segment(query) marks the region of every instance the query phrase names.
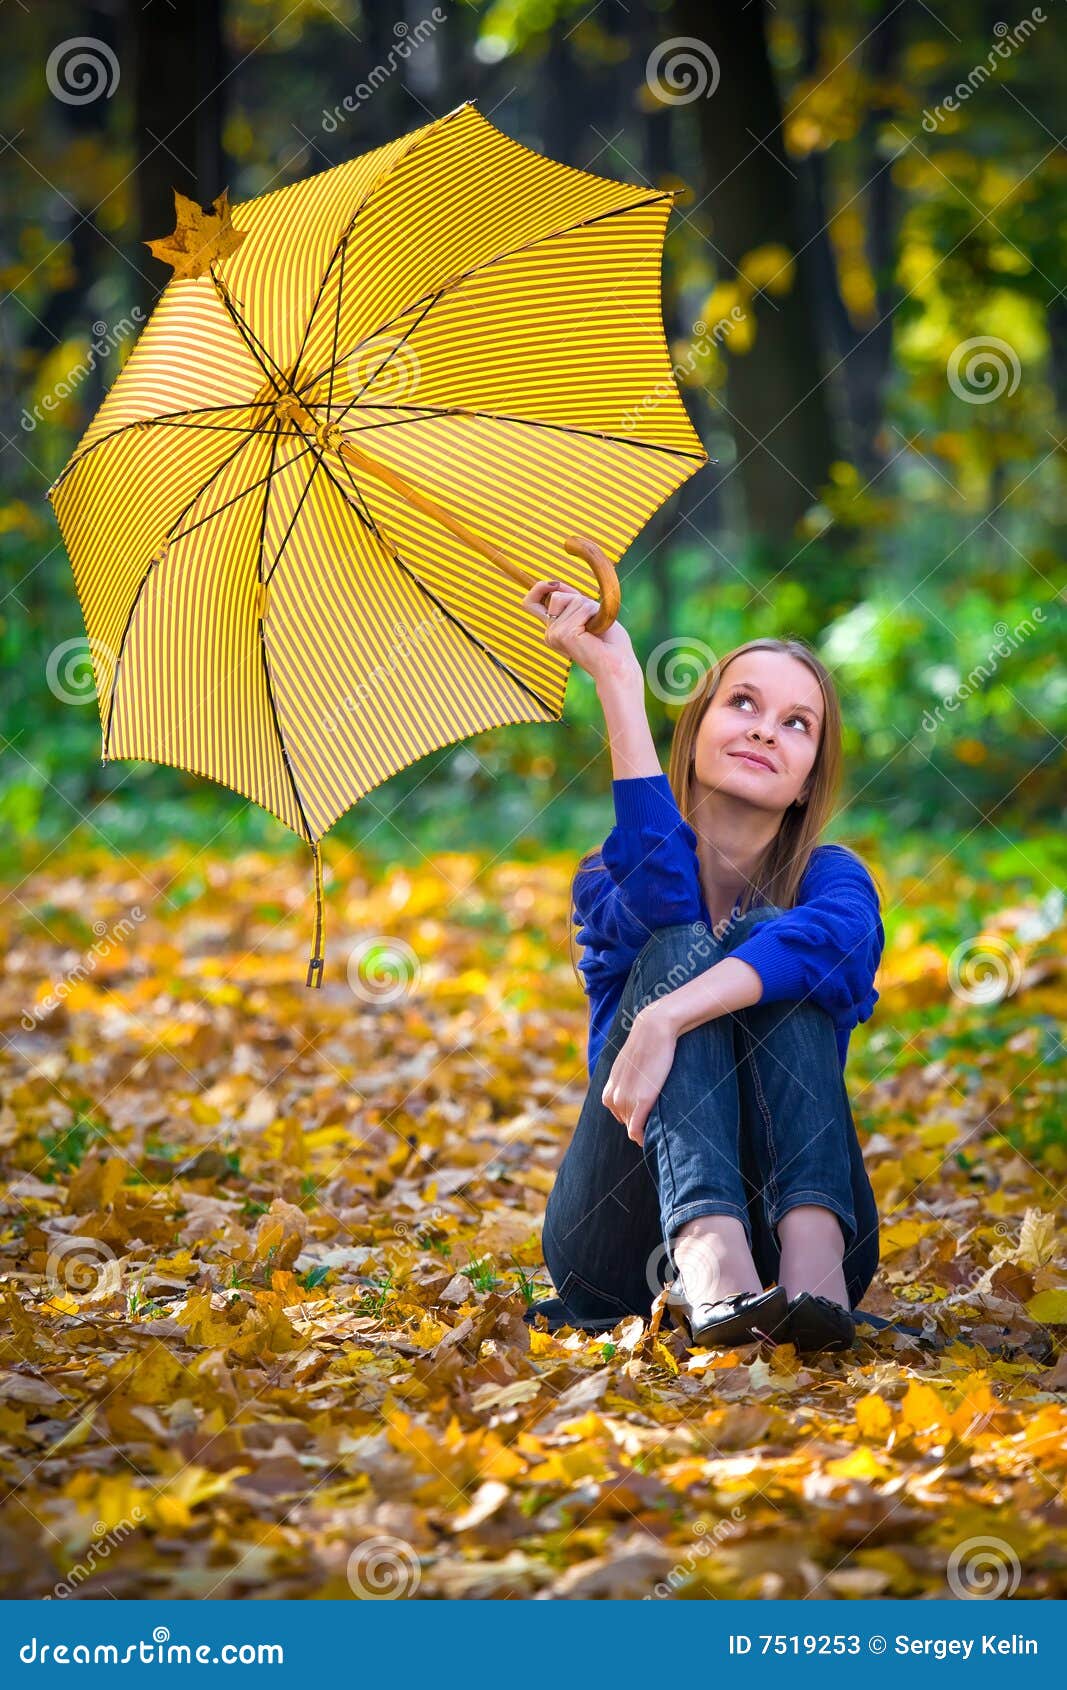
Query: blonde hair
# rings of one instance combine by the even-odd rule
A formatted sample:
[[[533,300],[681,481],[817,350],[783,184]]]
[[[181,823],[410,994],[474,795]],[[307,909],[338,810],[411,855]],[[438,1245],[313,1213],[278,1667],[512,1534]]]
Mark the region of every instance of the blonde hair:
[[[703,715],[717,693],[726,669],[735,659],[751,651],[766,650],[789,655],[805,663],[818,680],[823,702],[823,725],[804,803],[793,803],[783,815],[779,829],[767,847],[741,898],[741,914],[758,902],[773,903],[784,910],[794,907],[808,861],[833,810],[843,768],[841,708],[832,675],[815,652],[799,639],[764,637],[744,642],[716,660],[681,711],[673,732],[667,776],[683,819],[692,826],[693,803],[691,790],[695,743]],[[574,888],[579,874],[588,869],[609,872],[599,857],[599,845],[584,854],[577,864],[569,889],[569,955],[574,972],[578,975],[574,912]]]

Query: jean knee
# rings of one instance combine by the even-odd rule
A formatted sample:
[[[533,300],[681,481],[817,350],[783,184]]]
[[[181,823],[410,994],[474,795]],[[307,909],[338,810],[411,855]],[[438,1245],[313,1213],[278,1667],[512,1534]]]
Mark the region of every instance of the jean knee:
[[[832,1015],[825,1007],[811,999],[781,999],[766,1003],[761,1001],[734,1012],[752,1032],[759,1029],[762,1036],[766,1036],[772,1029],[788,1022],[791,1029],[806,1030],[818,1038],[833,1040],[836,1052],[836,1027]]]
[[[722,958],[722,949],[706,923],[700,920],[663,927],[652,934],[631,965],[629,982],[640,996],[649,993],[657,995],[676,989],[698,974],[708,969]]]

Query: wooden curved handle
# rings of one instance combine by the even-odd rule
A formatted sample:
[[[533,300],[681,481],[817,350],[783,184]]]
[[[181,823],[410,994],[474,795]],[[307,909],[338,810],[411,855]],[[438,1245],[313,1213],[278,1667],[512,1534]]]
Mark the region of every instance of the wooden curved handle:
[[[621,605],[621,591],[615,566],[596,542],[582,536],[570,536],[564,542],[564,549],[570,554],[581,558],[590,566],[596,578],[600,594],[600,608],[586,625],[586,631],[595,634],[602,633],[616,621]]]

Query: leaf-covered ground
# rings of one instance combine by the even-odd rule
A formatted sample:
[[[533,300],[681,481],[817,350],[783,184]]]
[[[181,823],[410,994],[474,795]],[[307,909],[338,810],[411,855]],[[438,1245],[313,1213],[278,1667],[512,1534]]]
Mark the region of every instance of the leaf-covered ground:
[[[489,864],[461,855],[379,875],[339,849],[330,851],[327,983],[320,993],[302,987],[309,912],[304,858],[54,856],[4,901],[0,1153],[0,1577],[5,1594],[99,1597],[832,1597],[1067,1594],[1067,1272],[1061,1247],[1064,1180],[1062,905],[1017,902],[993,882],[965,888],[984,923],[960,917],[951,861],[920,888],[892,880],[894,903],[875,1019],[854,1035],[847,1082],[884,1222],[882,1266],[863,1307],[912,1330],[864,1328],[853,1353],[801,1362],[790,1347],[693,1352],[659,1321],[624,1321],[609,1339],[532,1330],[520,1318],[530,1296],[549,1292],[538,1245],[543,1203],[584,1094],[585,1006],[564,950],[568,858]]]

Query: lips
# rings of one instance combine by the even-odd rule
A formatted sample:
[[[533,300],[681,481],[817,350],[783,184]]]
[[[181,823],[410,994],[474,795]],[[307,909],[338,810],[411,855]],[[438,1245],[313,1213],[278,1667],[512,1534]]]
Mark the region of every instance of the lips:
[[[765,768],[775,773],[773,764],[767,759],[758,754],[746,753],[730,753],[730,755]]]

